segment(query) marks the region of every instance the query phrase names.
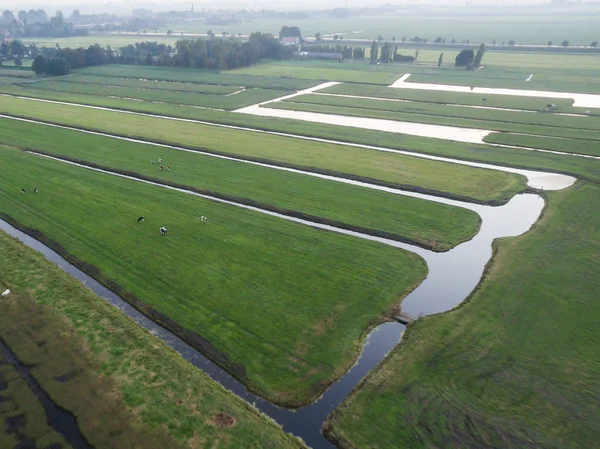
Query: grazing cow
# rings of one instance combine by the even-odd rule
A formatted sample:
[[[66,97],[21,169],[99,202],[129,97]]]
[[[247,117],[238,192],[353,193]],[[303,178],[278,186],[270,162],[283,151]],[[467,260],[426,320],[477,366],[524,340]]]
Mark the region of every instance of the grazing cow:
[[[151,161],[151,165],[153,166],[154,165],[154,161],[152,159]]]
[[[27,193],[26,192],[24,188],[21,188],[21,192],[23,193]]]
[[[167,171],[170,171],[171,167],[169,165],[167,168]]]
[[[160,166],[160,170],[163,171],[164,169],[163,165],[161,164]]]
[[[39,188],[35,187],[33,192],[36,193],[38,193],[38,189]]]
[[[161,165],[163,161],[162,158],[158,158],[159,165],[160,163]]]
[[[143,222],[145,218],[144,216],[140,216],[137,221],[139,223],[143,223]]]
[[[4,297],[8,297],[10,294],[11,293],[9,289],[7,289],[3,292],[2,292],[1,296]]]
[[[161,234],[162,235],[164,236],[168,235],[168,231],[165,227],[161,227],[159,230]]]
[[[207,217],[203,216],[201,216],[201,220],[202,222],[206,222],[207,224],[208,220]]]

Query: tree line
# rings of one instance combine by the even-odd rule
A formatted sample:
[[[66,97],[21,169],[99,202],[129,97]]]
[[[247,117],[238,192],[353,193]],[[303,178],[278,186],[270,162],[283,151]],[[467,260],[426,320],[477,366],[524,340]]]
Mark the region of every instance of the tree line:
[[[75,30],[73,24],[65,20],[61,11],[57,11],[53,17],[49,17],[45,11],[41,9],[35,10],[32,9],[28,11],[22,10],[18,12],[16,17],[12,11],[6,10],[2,13],[0,20],[0,31],[5,31],[14,37],[63,37],[88,34],[86,30]]]
[[[292,48],[282,46],[276,38],[271,35],[258,32],[252,34],[247,42],[242,42],[232,39],[186,39],[176,41],[174,47],[154,42],[144,42],[114,50],[109,46],[104,48],[97,44],[85,48],[42,48],[33,61],[32,68],[37,74],[44,74],[55,76],[68,74],[72,69],[110,63],[157,65],[223,70],[246,66],[259,62],[262,58],[275,59],[283,59],[290,58],[294,52]]]

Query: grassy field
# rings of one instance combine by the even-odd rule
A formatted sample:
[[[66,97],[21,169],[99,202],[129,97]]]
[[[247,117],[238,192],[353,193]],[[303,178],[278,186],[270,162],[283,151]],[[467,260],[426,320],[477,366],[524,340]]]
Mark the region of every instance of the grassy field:
[[[236,109],[279,97],[291,92],[272,89],[262,89],[254,88],[246,89],[234,95],[211,94],[138,88],[119,86],[112,86],[68,83],[49,81],[30,84],[29,88],[34,89],[102,96],[135,99],[153,102],[170,103],[221,109]]]
[[[171,149],[139,144],[67,130],[0,118],[0,143],[36,150],[141,176],[161,182],[184,186],[241,202],[312,219],[350,229],[360,229],[368,233],[410,242],[436,250],[446,250],[474,236],[479,227],[479,217],[469,210],[311,177]],[[165,167],[172,167],[171,171],[160,171],[158,161],[161,157]]]
[[[255,391],[276,402],[298,404],[313,398],[352,364],[367,329],[391,313],[403,296],[423,279],[426,273],[425,263],[416,255],[360,239],[322,231],[232,206],[227,206],[189,195],[114,177],[4,148],[1,152],[1,162],[7,173],[0,181],[0,211],[23,225],[39,230],[48,238],[57,242],[71,255],[85,262],[85,268],[131,301],[141,301],[139,307],[155,315],[150,308],[163,315],[153,318],[184,334]],[[166,225],[170,235],[162,238],[157,230]],[[139,215],[147,216],[143,226],[135,223]],[[201,224],[200,216],[209,216],[210,224]],[[31,193],[34,186],[39,187],[40,194]],[[24,186],[30,193],[24,195],[19,192]]]
[[[570,152],[577,152],[594,155],[598,153],[598,144],[600,140],[600,134],[594,124],[600,125],[600,120],[596,118],[584,117],[565,117],[547,114],[542,114],[548,118],[546,122],[556,122],[555,126],[549,124],[543,125],[536,125],[519,122],[515,123],[509,121],[511,116],[518,121],[518,113],[504,111],[500,114],[501,120],[492,120],[488,111],[481,111],[481,118],[465,118],[448,115],[436,115],[433,107],[430,112],[421,113],[389,111],[377,109],[335,106],[307,103],[297,103],[293,101],[285,101],[267,104],[267,108],[304,111],[346,116],[368,117],[373,118],[418,123],[424,123],[465,128],[481,129],[504,132],[531,134],[533,140],[538,139],[535,146],[539,148],[554,149],[550,142],[557,137],[563,137],[578,143]],[[564,118],[573,119],[573,124],[583,128],[570,128],[566,125],[560,126],[560,122],[565,122]],[[512,137],[519,141],[520,135],[516,134]],[[526,119],[533,114],[525,113]],[[521,146],[528,146],[525,142]]]
[[[600,436],[600,418],[597,392],[600,388],[600,361],[596,355],[600,344],[596,323],[600,313],[598,276],[600,247],[597,235],[600,219],[598,209],[589,206],[598,200],[600,189],[597,184],[580,183],[571,189],[547,194],[548,204],[541,221],[525,236],[500,241],[496,246],[497,254],[485,279],[469,302],[454,312],[418,321],[408,329],[403,342],[328,422],[329,436],[341,442],[340,447],[443,448],[573,448],[594,447]]]
[[[205,71],[201,70],[161,67],[146,67],[126,65],[112,65],[92,66],[77,70],[78,74],[123,78],[135,78],[141,81],[152,80],[193,83],[251,87],[270,89],[290,90],[307,88],[315,85],[317,82],[304,79],[287,78],[268,76],[257,76],[236,74],[232,72]]]
[[[600,156],[600,137],[593,140],[583,140],[572,138],[561,138],[553,137],[520,135],[505,133],[498,133],[486,137],[486,142],[529,147],[561,152],[585,154],[596,156]],[[600,133],[595,134],[600,135]]]
[[[524,178],[510,174],[426,160],[418,158],[345,146],[306,141],[284,137],[201,125],[71,106],[42,103],[31,103],[26,100],[5,97],[0,104],[0,112],[25,116],[37,119],[85,128],[93,128],[114,134],[121,134],[147,140],[163,141],[206,150],[271,161],[278,164],[289,165],[336,174],[342,174],[410,189],[421,189],[427,191],[446,192],[450,195],[475,199],[481,201],[504,202],[525,187]],[[425,149],[434,150],[445,148],[446,142],[433,142],[429,139],[411,139],[406,136],[394,135],[396,145],[406,141],[420,142]],[[376,137],[386,136],[386,133],[368,133],[357,129],[355,133],[346,133],[348,138],[362,136],[362,140],[370,144],[380,144]],[[290,124],[294,121],[281,121],[281,130],[296,131]],[[319,126],[308,126],[300,122],[306,135]],[[333,130],[336,136],[340,135],[339,127],[330,126],[322,129]],[[251,123],[260,123],[262,119],[249,116]],[[593,170],[594,164],[586,166],[589,170]],[[270,120],[269,124],[275,124],[278,120]],[[322,137],[333,137],[324,133]]]
[[[221,387],[119,311],[106,303],[80,283],[47,261],[38,254],[0,231],[0,284],[11,287],[12,295],[0,303],[0,334],[23,363],[35,365],[31,372],[38,382],[57,404],[76,415],[79,427],[88,441],[98,449],[219,447],[224,448],[300,448],[305,446],[295,439],[284,434],[278,427],[247,404]],[[0,362],[0,376],[8,388],[0,393],[4,400],[0,406],[0,417],[25,415],[26,424],[18,429],[38,447],[53,447],[50,443],[61,443],[64,449],[70,448],[60,437],[48,431],[43,408],[10,367]],[[0,439],[2,447],[16,447],[15,436],[1,432]]]

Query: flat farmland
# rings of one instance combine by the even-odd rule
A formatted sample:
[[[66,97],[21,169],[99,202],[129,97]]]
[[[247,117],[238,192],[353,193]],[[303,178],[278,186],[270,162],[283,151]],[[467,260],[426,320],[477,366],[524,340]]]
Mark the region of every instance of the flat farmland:
[[[0,158],[8,174],[0,179],[1,213],[27,227],[36,229],[63,247],[67,253],[93,267],[99,280],[108,280],[132,297],[141,298],[144,309],[150,307],[191,333],[201,335],[209,344],[213,356],[254,390],[279,403],[300,404],[312,399],[352,364],[367,329],[391,313],[405,295],[423,279],[427,271],[424,262],[414,254],[360,239],[312,229],[305,226],[181,193],[71,166],[3,147]],[[34,186],[39,188],[39,194],[20,194],[21,186],[31,192]],[[170,236],[162,237],[158,231],[160,225],[168,228]],[[210,224],[201,224],[200,215],[209,216]],[[145,224],[136,223],[138,215],[146,215]]]
[[[224,109],[235,109],[272,99],[290,93],[285,91],[253,88],[242,90],[238,88],[236,95],[206,93],[202,92],[190,92],[171,90],[161,90],[109,85],[94,85],[79,83],[51,82],[40,82],[33,84],[30,88],[43,90],[112,97],[154,102],[180,104],[202,107]]]
[[[65,105],[33,102],[29,100],[5,97],[0,104],[0,111],[34,119],[147,140],[170,143],[192,148],[265,161],[333,174],[343,174],[360,179],[413,189],[419,186],[423,191],[447,192],[452,196],[477,199],[482,202],[503,202],[525,188],[524,178],[517,175],[426,160],[420,158],[341,145],[329,144],[286,137],[155,118]],[[428,139],[420,139],[428,144]]]
[[[104,167],[162,182],[182,186],[236,201],[302,217],[308,216],[317,221],[350,229],[360,229],[367,233],[414,243],[437,251],[446,250],[474,236],[479,228],[479,217],[469,210],[437,203],[277,170],[161,147],[140,144],[68,130],[0,118],[0,143],[38,151]],[[169,170],[160,171],[158,161],[159,157]],[[67,147],[63,142],[71,142]]]

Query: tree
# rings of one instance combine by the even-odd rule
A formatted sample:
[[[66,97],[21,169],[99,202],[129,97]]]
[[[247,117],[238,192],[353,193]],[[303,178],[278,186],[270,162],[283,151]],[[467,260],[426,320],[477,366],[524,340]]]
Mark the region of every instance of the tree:
[[[17,56],[22,56],[26,54],[27,53],[27,49],[21,40],[14,39],[10,44],[10,53]]]
[[[495,46],[496,44],[496,40],[494,39],[492,44]]]
[[[414,61],[417,61],[419,56],[419,49],[416,49],[415,54]]]
[[[2,17],[4,21],[4,22],[9,23],[13,21],[14,19],[14,15],[11,11],[7,10],[6,10],[2,13]]]
[[[441,43],[442,42],[442,38],[438,36],[435,40],[434,43],[437,44]]]
[[[300,29],[297,27],[293,27],[283,26],[280,31],[279,34],[279,38],[280,40],[286,37],[296,37],[302,40],[302,35]]]
[[[207,35],[208,39],[213,39],[214,37],[215,36],[213,31],[212,30],[208,30]]]
[[[337,41],[339,37],[336,33],[333,37],[333,40],[336,41]]]
[[[45,57],[41,55],[37,55],[34,59],[31,67],[33,71],[37,74],[42,74],[46,72],[46,59]]]
[[[391,40],[393,41],[391,42],[395,42],[396,41],[396,37],[394,35]]]
[[[441,67],[443,60],[443,52],[442,52],[439,57],[438,62],[438,68]]]
[[[380,35],[377,37],[377,41],[380,42],[384,41],[384,37]]]
[[[49,75],[55,76],[59,76],[68,75],[70,72],[70,67],[67,61],[64,58],[56,57],[50,59],[47,64],[46,71]]]
[[[18,56],[17,56],[14,61],[14,65],[19,68],[21,68],[23,64],[21,58]]]
[[[315,41],[317,42],[321,42],[322,40],[322,36],[320,32],[316,32],[318,33],[315,33],[314,38],[315,36]]]
[[[567,47],[569,46],[569,42],[568,40],[564,40],[561,45],[563,46],[561,47]]]
[[[552,46],[553,44],[553,42],[552,41],[548,41],[548,44],[547,42],[548,46]]]
[[[598,42],[596,41],[595,41],[591,43],[590,46],[591,47],[597,48],[596,47],[598,46]]]
[[[378,57],[378,45],[376,41],[373,41],[371,45],[371,49],[370,56],[371,61],[375,61]]]
[[[513,40],[510,40],[508,43],[509,46],[515,46],[516,44],[517,43]]]
[[[456,56],[455,61],[455,66],[466,66],[470,65],[473,61],[475,56],[474,51],[471,49],[464,49]]]
[[[150,66],[152,66],[154,61],[151,53],[147,53],[144,59],[144,64]]]
[[[481,61],[485,52],[485,44],[483,43],[481,43],[479,49],[478,49],[473,62],[474,66],[480,66]]]
[[[384,61],[389,61],[391,58],[391,54],[392,48],[388,42],[385,42],[382,47],[380,53],[380,59]]]
[[[18,18],[21,23],[26,23],[27,17],[27,12],[24,10],[20,10],[18,13]]]

